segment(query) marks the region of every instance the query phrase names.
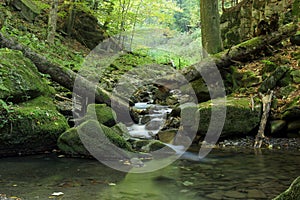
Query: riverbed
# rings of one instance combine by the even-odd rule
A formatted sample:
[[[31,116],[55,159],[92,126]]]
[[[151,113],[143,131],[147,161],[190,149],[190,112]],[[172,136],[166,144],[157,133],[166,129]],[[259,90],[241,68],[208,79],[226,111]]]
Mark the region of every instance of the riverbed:
[[[115,200],[172,200],[176,199],[183,200],[243,199],[271,199],[286,189],[296,177],[300,175],[299,169],[300,165],[300,151],[271,150],[267,149],[257,150],[242,148],[230,148],[228,149],[215,149],[204,159],[198,162],[192,159],[196,154],[190,153],[163,169],[150,173],[138,174],[119,172],[108,167],[95,160],[68,158],[60,158],[55,154],[48,154],[22,157],[2,158],[0,162],[0,194],[21,198],[22,200],[47,199],[60,199],[50,195],[57,191],[64,194],[59,197],[64,200],[83,200],[88,199]]]

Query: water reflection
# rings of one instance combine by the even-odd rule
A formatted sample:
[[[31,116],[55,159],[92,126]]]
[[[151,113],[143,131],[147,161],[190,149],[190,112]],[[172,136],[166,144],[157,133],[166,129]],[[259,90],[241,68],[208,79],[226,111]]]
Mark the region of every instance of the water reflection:
[[[105,200],[117,199],[140,200],[146,199],[149,200],[171,200],[178,199],[182,200],[221,199],[270,199],[286,189],[293,179],[300,175],[298,170],[300,166],[300,152],[291,152],[262,150],[261,154],[255,154],[252,149],[249,150],[215,150],[210,154],[206,160],[198,161],[188,160],[187,156],[183,159],[177,161],[171,165],[155,172],[139,174],[131,173],[127,174],[110,169],[93,160],[58,158],[54,156],[39,156],[16,158],[8,158],[0,160],[0,193],[17,196],[23,199],[47,199],[54,192],[64,192],[64,200],[98,199]]]

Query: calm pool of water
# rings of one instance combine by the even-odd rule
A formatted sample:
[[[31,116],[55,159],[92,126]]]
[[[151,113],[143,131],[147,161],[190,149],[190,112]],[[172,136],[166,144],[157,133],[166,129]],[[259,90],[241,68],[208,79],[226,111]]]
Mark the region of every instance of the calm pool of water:
[[[243,199],[271,199],[286,189],[295,178],[300,175],[300,152],[293,152],[274,150],[263,150],[260,152],[255,152],[251,149],[247,150],[230,150],[215,150],[210,154],[206,160],[200,162],[183,159],[177,161],[171,165],[155,172],[143,174],[124,173],[109,168],[94,160],[63,158],[58,158],[54,155],[44,155],[25,157],[8,158],[0,159],[0,194],[4,193],[10,196],[16,196],[23,199],[21,200],[48,199],[53,192],[64,192],[63,200],[119,200],[178,200]]]

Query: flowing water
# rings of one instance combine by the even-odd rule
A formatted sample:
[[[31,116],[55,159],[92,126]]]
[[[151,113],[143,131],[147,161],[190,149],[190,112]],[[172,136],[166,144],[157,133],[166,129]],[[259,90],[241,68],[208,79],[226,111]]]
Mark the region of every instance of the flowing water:
[[[42,199],[47,200],[53,192],[60,192],[64,193],[62,200],[136,200],[174,200],[247,199],[271,199],[286,189],[295,178],[300,175],[300,152],[293,152],[274,150],[264,150],[255,153],[253,149],[235,149],[219,150],[215,149],[203,161],[192,161],[196,154],[190,153],[186,154],[184,159],[180,159],[168,166],[160,170],[154,172],[143,174],[123,173],[109,168],[94,160],[66,158],[59,158],[54,154],[22,157],[4,158],[0,159],[0,194],[4,192],[8,196],[16,196],[26,200]]]

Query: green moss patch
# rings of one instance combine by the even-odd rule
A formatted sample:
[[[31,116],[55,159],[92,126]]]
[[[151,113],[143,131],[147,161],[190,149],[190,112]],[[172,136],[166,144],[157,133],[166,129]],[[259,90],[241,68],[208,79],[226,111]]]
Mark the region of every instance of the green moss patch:
[[[20,102],[28,100],[44,94],[48,93],[49,88],[45,81],[41,77],[36,67],[29,59],[25,58],[21,52],[7,49],[0,49],[0,99],[8,100],[14,102]]]
[[[0,155],[11,154],[16,154],[20,152],[27,154],[28,153],[34,153],[43,151],[50,150],[56,146],[56,142],[59,135],[63,132],[69,127],[66,120],[57,110],[51,99],[44,97],[39,97],[34,99],[18,105],[18,106],[13,106],[9,113],[2,111],[0,115],[1,120],[0,137]]]

